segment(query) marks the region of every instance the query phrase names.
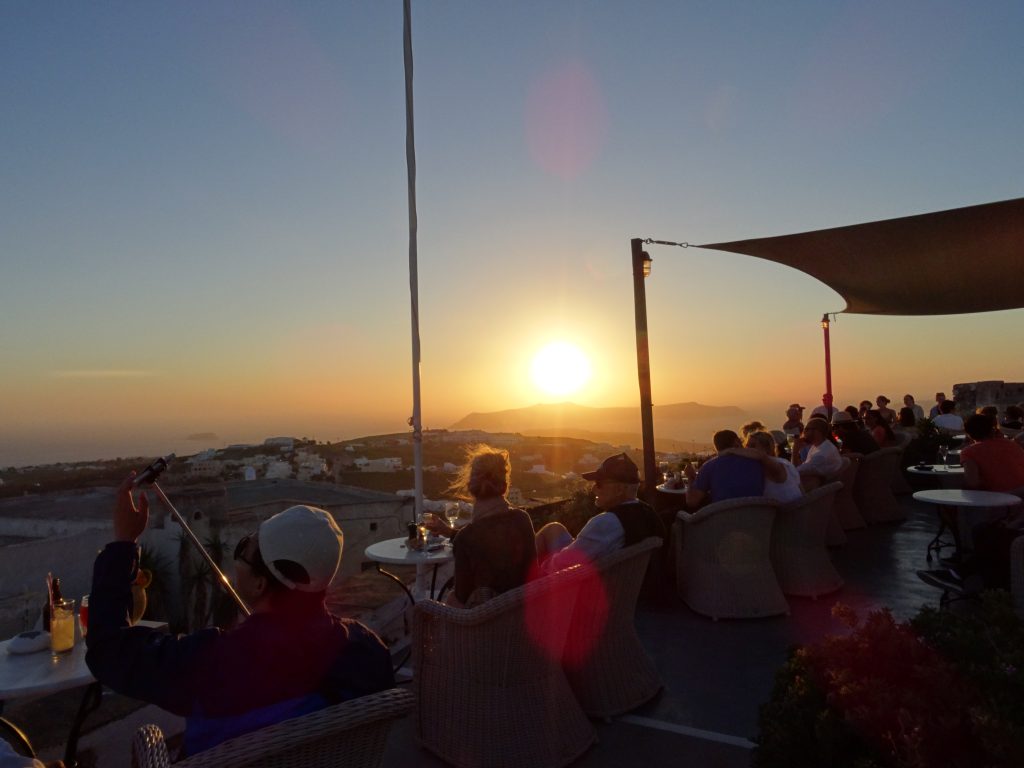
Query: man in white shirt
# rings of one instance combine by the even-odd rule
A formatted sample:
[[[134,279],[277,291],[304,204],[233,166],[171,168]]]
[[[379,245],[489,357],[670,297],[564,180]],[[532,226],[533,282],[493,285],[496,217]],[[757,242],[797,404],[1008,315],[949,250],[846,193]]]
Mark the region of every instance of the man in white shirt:
[[[837,447],[829,438],[830,428],[827,422],[819,418],[811,418],[805,426],[803,434],[794,446],[794,462],[805,490],[810,490],[818,487],[838,475],[842,467],[842,458]],[[801,449],[805,443],[811,445],[806,457],[801,459]]]
[[[561,523],[549,523],[536,533],[537,554],[543,568],[550,572],[574,563],[592,561],[604,555],[639,542],[650,536],[665,538],[664,525],[651,507],[637,498],[640,480],[638,466],[624,453],[607,458],[596,471],[581,474],[583,478],[594,482],[595,506],[602,511],[588,521],[575,539]]]
[[[943,430],[950,431],[962,431],[964,427],[963,419],[955,413],[955,401],[949,400],[944,400],[939,404],[940,413],[932,419],[935,426]]]
[[[811,413],[811,418],[818,417],[825,419],[828,422],[830,422],[836,410],[833,406],[833,396],[829,393],[822,394],[822,405],[815,408]]]

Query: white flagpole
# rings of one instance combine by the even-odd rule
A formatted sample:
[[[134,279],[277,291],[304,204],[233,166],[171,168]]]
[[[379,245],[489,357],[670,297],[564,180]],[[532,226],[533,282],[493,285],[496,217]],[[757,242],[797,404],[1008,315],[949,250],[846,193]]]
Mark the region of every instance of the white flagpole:
[[[411,30],[411,0],[403,0],[403,22],[405,89],[407,184],[409,223],[409,270],[411,305],[413,412],[409,422],[413,432],[414,482],[415,494],[415,514],[418,521],[423,511],[423,478],[420,367],[421,362],[418,301],[417,229],[418,225],[416,203],[416,170],[413,95],[413,60]]]

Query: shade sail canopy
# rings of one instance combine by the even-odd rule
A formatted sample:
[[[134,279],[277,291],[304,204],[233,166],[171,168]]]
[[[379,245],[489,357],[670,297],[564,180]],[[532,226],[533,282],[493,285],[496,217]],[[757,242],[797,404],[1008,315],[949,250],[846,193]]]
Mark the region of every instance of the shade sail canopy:
[[[1024,198],[810,232],[697,246],[755,256],[799,269],[828,285],[847,301],[845,312],[880,315],[930,315],[971,313],[1024,307]]]

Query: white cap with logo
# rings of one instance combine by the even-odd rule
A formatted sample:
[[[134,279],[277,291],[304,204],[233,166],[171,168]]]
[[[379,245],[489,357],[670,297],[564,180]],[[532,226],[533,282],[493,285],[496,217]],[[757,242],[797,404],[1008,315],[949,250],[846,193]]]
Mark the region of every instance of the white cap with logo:
[[[322,509],[305,505],[296,505],[274,515],[259,526],[259,548],[262,559],[275,578],[289,588],[304,592],[324,592],[333,579],[340,564],[345,536],[330,513]]]

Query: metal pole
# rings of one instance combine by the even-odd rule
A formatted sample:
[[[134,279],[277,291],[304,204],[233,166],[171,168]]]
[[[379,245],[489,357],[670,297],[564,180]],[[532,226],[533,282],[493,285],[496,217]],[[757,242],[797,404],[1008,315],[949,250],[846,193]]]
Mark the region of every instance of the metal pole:
[[[834,410],[831,405],[832,397],[831,365],[830,352],[830,321],[827,313],[823,315],[821,323],[823,331],[824,339],[825,369],[825,389],[830,401],[830,411],[829,416],[831,422],[831,417]]]
[[[413,431],[414,486],[415,502],[414,508],[415,520],[419,520],[423,510],[423,476],[420,374],[421,360],[418,302],[418,264],[417,241],[418,220],[416,202],[416,169],[413,96],[413,57],[411,31],[411,0],[403,0],[403,41],[405,80],[407,188],[409,227],[409,273],[411,302],[412,378],[413,410],[409,423]]]
[[[644,458],[644,493],[646,500],[653,505],[656,494],[657,472],[654,442],[653,415],[648,337],[644,266],[649,257],[642,251],[642,239],[634,238],[631,242],[634,296],[638,378],[640,391],[642,438]]]
[[[245,616],[250,616],[251,612],[243,600],[234,589],[226,576],[220,569],[192,531],[186,522],[156,482],[152,482],[151,486],[159,499],[171,513],[177,521],[185,534],[204,558],[220,582],[234,600]]]

